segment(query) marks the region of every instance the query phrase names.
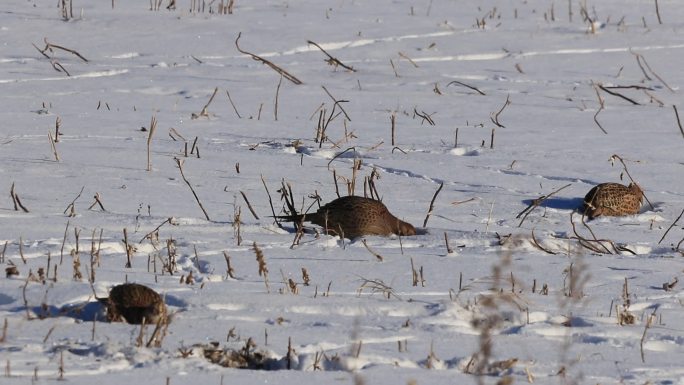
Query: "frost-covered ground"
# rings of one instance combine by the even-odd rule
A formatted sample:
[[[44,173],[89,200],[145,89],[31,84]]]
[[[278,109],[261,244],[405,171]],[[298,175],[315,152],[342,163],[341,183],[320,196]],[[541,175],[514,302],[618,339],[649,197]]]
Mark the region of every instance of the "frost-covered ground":
[[[65,22],[55,1],[3,0],[0,9],[0,254],[3,269],[15,266],[19,274],[0,279],[0,327],[5,321],[0,348],[3,384],[53,381],[61,376],[71,383],[251,383],[304,384],[336,383],[407,384],[498,382],[675,384],[684,376],[684,311],[680,286],[682,220],[659,242],[684,207],[684,142],[672,105],[682,105],[684,9],[677,0],[659,0],[661,25],[653,1],[586,1],[588,21],[577,2],[557,1],[236,1],[233,14],[217,15],[218,0],[193,13],[190,0],[177,0],[177,10],[150,11],[145,1],[73,1],[73,18]],[[279,190],[285,182],[298,206],[308,207],[317,193],[326,202],[346,193],[355,179],[355,194],[364,195],[364,180],[372,176],[381,197],[395,215],[419,227],[419,235],[399,238],[366,237],[365,243],[307,232],[295,246],[293,226],[274,224],[267,187],[277,215],[283,212]],[[125,280],[146,284],[163,294],[173,316],[160,347],[138,347],[139,326],[106,323],[88,282],[94,269],[94,288],[100,297]],[[626,171],[644,188],[648,201],[637,216],[598,219],[585,226],[573,211],[598,182],[630,182]],[[213,342],[226,351],[243,349],[249,338],[268,359],[265,370],[234,370],[209,362],[202,353]],[[300,86],[237,50],[238,34],[240,48],[274,63],[301,81]],[[536,198],[558,191],[523,219],[518,215]],[[255,259],[254,242],[266,258],[268,287]],[[151,140],[151,171],[147,171],[147,143],[152,116],[158,123]],[[46,41],[79,52],[88,62],[62,49],[41,53]],[[325,55],[312,41],[356,72],[327,64]],[[174,158],[182,159],[184,173],[211,220],[200,209]],[[60,120],[56,160],[49,138]],[[320,118],[327,125],[324,141],[315,141]],[[11,186],[29,212],[14,209]],[[94,234],[100,262],[90,269]],[[169,242],[178,264],[168,273]],[[428,224],[423,226],[430,203],[441,183]],[[126,268],[125,228],[133,266]],[[224,252],[229,256],[234,278],[228,276]],[[144,236],[160,226],[154,242]],[[215,88],[218,93],[202,114]],[[249,211],[243,192],[259,219]]]

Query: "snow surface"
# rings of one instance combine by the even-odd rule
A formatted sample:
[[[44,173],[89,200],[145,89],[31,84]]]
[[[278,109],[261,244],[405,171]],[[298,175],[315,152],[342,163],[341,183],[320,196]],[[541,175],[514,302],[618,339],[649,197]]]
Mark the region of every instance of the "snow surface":
[[[585,1],[593,25],[582,16],[579,1],[386,1],[236,1],[233,15],[218,15],[218,0],[193,13],[190,0],[178,0],[176,10],[151,11],[146,1],[73,1],[74,17],[65,22],[55,1],[3,0],[0,10],[0,158],[0,248],[4,269],[15,265],[20,275],[0,279],[0,324],[8,322],[0,346],[1,384],[23,384],[63,378],[74,384],[170,383],[383,384],[526,383],[675,384],[684,382],[684,314],[681,284],[663,289],[682,275],[682,219],[662,238],[684,207],[684,143],[672,105],[681,105],[684,9],[677,0],[660,0],[660,25],[653,0]],[[357,195],[364,195],[363,180],[374,172],[377,191],[394,214],[420,228],[412,237],[365,237],[368,248],[362,243],[309,232],[293,247],[294,227],[274,225],[266,184],[277,214],[282,214],[281,182],[290,186],[297,206],[308,208],[317,193],[325,203],[337,197],[334,176],[342,196],[355,174]],[[146,284],[163,294],[173,316],[160,347],[136,347],[140,326],[106,323],[89,284],[93,235],[100,255],[93,286],[99,297],[124,280]],[[637,216],[600,218],[585,225],[574,211],[590,188],[601,182],[630,182],[624,166],[650,199]],[[213,342],[225,350],[240,350],[249,338],[271,359],[265,370],[229,369],[207,361],[201,352]],[[300,86],[238,51],[235,42],[240,32],[240,48],[270,61],[302,81]],[[58,72],[41,52],[45,41],[80,52],[89,62],[60,49],[45,53],[70,73]],[[174,240],[178,263],[172,275],[162,271],[168,240]],[[518,216],[533,200],[568,185],[522,219]],[[580,244],[577,237],[602,239],[608,253],[597,253]],[[253,243],[263,252],[268,270],[268,288],[258,270]],[[330,119],[323,144],[314,141],[321,111]],[[310,39],[356,72],[329,65]],[[151,141],[151,171],[147,171],[147,140],[152,116],[159,122]],[[173,158],[183,159],[183,171],[211,220],[206,219]],[[57,162],[47,135],[60,120]],[[597,89],[598,85],[642,87],[612,89],[639,104]],[[16,211],[8,193],[11,186],[29,212]],[[123,230],[133,248],[132,267],[127,269]],[[422,226],[432,198],[442,182],[427,226]],[[73,279],[76,248],[83,278]],[[632,314],[634,323],[618,324],[618,314]],[[235,278],[228,277],[224,251],[229,255]],[[144,238],[160,224],[157,243]],[[203,117],[199,115],[216,87],[218,91]],[[395,115],[395,144],[391,136],[391,115]],[[241,192],[247,197],[259,219],[251,214]],[[50,265],[44,283],[37,274]],[[234,220],[240,214],[240,243]],[[355,158],[363,164],[353,173]],[[97,193],[106,211],[95,203]]]

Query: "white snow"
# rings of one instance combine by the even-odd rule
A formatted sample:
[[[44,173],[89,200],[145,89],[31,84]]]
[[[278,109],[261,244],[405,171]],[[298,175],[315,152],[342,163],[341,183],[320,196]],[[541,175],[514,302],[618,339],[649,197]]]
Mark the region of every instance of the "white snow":
[[[20,274],[0,278],[0,384],[23,384],[64,378],[72,384],[178,383],[297,384],[363,383],[376,385],[497,383],[508,376],[516,383],[679,384],[684,376],[684,297],[681,291],[684,218],[669,228],[684,208],[684,141],[672,105],[682,110],[684,8],[675,0],[659,0],[660,25],[653,0],[551,1],[536,0],[482,1],[235,0],[234,14],[217,14],[220,1],[176,0],[176,9],[153,11],[144,0],[72,1],[74,17],[64,21],[57,1],[3,0],[0,15],[0,265]],[[364,195],[371,174],[383,201],[396,216],[417,226],[417,236],[350,240],[309,232],[296,245],[293,225],[274,225],[266,184],[277,216],[284,213],[279,189],[289,185],[297,207],[307,209],[317,193],[324,203],[347,193],[354,177],[356,195]],[[145,284],[163,294],[173,316],[160,347],[138,347],[139,326],[107,322],[88,281],[94,271],[93,288],[100,297],[125,280]],[[584,225],[575,211],[590,188],[601,182],[630,183],[630,176],[642,186],[648,199],[638,216],[596,219]],[[212,349],[240,351],[250,339],[268,360],[263,370],[227,369],[204,358]],[[268,60],[303,82],[299,86],[237,49],[235,42],[240,33],[239,48]],[[253,243],[264,253],[269,285],[259,273]],[[175,158],[183,160],[183,172],[209,215],[208,221],[180,173]],[[523,210],[535,199],[566,186],[524,217]],[[356,72],[326,64],[327,58],[309,39]],[[150,144],[151,171],[147,171],[147,143],[152,116],[159,122]],[[579,244],[578,237],[603,240],[599,253]],[[56,160],[48,136],[60,121]],[[40,54],[47,42],[76,51],[89,61],[57,48]],[[11,186],[29,212],[15,209],[9,194]],[[172,275],[166,268],[170,242],[177,259]],[[319,119],[327,126],[323,143],[316,142]],[[132,251],[131,267],[127,269],[124,228]],[[423,226],[432,198],[442,183],[427,225]],[[634,324],[618,323],[625,311],[633,315]],[[228,277],[224,251],[229,257],[234,277]],[[597,88],[612,87],[624,99]],[[145,238],[158,227],[158,241]],[[483,355],[487,335],[492,352]],[[585,2],[589,21],[579,8]],[[90,256],[99,248],[99,263]]]

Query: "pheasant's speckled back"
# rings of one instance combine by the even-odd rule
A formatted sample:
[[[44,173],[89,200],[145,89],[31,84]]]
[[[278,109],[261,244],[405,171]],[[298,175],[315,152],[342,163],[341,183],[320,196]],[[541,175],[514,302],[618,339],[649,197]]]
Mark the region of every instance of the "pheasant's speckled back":
[[[386,236],[391,234],[404,235],[415,235],[415,228],[411,225],[400,220],[390,213],[386,206],[382,202],[373,199],[355,196],[346,196],[334,200],[323,206],[315,213],[305,214],[305,220],[323,227],[329,232],[340,235],[340,231],[349,239],[364,235],[382,235]]]
[[[141,324],[144,318],[146,323],[155,323],[162,317],[166,315],[166,307],[161,296],[155,291],[141,284],[130,283],[126,283],[112,287],[107,303],[107,319],[113,322],[125,321],[132,324]]]
[[[632,183],[628,186],[616,183],[604,183],[598,185],[591,189],[584,199],[584,210],[586,215],[591,219],[598,216],[620,216],[637,214],[640,210],[643,199],[643,192],[637,184]]]

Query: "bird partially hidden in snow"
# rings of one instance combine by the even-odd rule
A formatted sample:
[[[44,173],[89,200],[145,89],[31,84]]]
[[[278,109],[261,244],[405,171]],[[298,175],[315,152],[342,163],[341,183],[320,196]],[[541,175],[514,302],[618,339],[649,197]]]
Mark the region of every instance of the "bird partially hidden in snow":
[[[145,324],[157,324],[160,320],[165,321],[167,310],[162,297],[154,290],[144,285],[133,283],[125,283],[113,287],[109,293],[109,297],[101,298],[97,297],[98,301],[106,306],[106,316],[108,321],[113,322],[120,322],[125,321],[130,324],[143,324],[143,319]]]
[[[630,183],[628,187],[618,183],[602,183],[591,189],[584,198],[583,210],[586,216],[590,219],[600,216],[618,216],[633,215],[639,213],[643,199],[643,192],[637,183]]]
[[[356,196],[344,196],[336,199],[319,208],[315,213],[298,214],[276,217],[281,220],[294,222],[298,225],[306,221],[320,226],[329,233],[352,239],[365,235],[377,235],[386,236],[394,234],[404,236],[416,235],[416,231],[413,225],[403,221],[391,214],[385,205],[378,200]]]

